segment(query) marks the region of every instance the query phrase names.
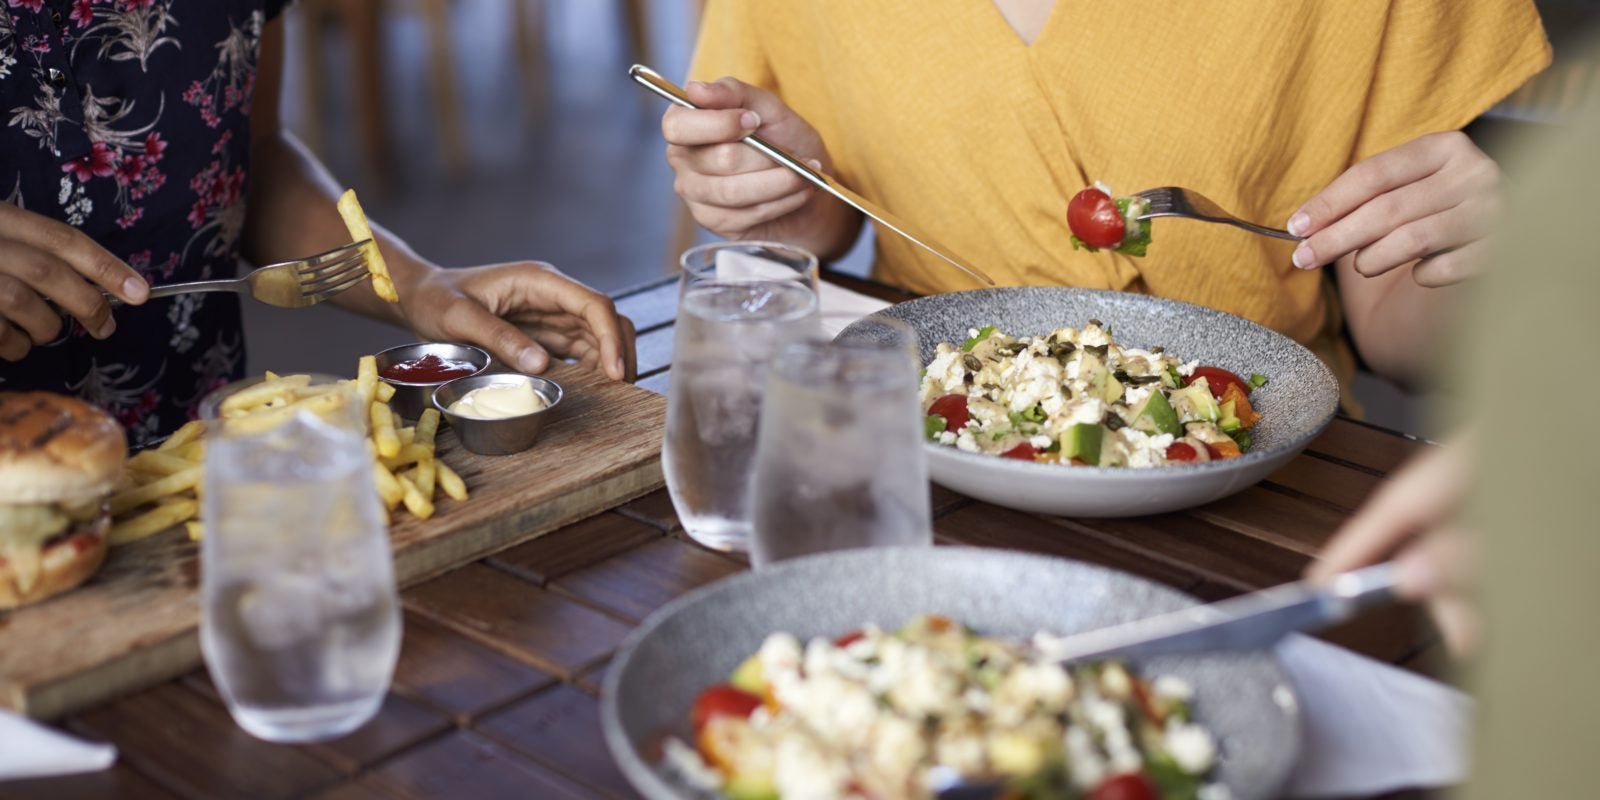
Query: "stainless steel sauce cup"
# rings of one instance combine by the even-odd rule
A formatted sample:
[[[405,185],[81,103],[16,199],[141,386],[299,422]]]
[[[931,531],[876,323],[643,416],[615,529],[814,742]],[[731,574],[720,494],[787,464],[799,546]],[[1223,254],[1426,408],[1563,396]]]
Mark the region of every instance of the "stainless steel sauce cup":
[[[563,397],[563,389],[556,383],[546,378],[512,373],[495,373],[459,378],[439,386],[433,395],[432,401],[455,431],[462,445],[471,452],[487,455],[503,455],[526,450],[534,444],[542,427]],[[493,385],[515,385],[520,383],[530,384],[534,392],[545,401],[547,407],[532,413],[500,419],[485,419],[458,415],[449,410],[450,405],[476,388]]]

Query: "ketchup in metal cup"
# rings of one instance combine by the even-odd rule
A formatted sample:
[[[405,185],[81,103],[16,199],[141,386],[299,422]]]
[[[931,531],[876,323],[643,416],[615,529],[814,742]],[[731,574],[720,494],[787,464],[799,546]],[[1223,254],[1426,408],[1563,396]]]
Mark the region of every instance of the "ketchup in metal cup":
[[[379,375],[385,379],[409,383],[436,383],[470,375],[476,372],[478,368],[468,361],[442,358],[434,354],[428,354],[421,357],[393,364],[380,370]]]

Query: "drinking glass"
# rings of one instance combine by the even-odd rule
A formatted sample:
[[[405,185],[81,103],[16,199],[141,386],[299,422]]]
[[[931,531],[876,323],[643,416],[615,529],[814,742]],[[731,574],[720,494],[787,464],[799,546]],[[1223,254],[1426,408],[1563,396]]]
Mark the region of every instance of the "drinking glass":
[[[276,427],[259,434],[233,430],[217,416],[214,398],[205,404],[209,420],[202,490],[205,533],[201,545],[201,645],[210,673],[236,722],[252,735],[275,742],[307,742],[337,737],[358,727],[377,713],[389,686],[400,648],[401,618],[384,514],[376,490],[359,394],[346,383],[344,401],[323,415],[301,412]]]
[[[676,327],[662,464],[672,501],[687,534],[707,547],[727,551],[747,551],[750,531],[749,485],[767,368],[780,347],[818,334],[818,303],[816,294],[805,282],[791,279],[724,281],[685,272]]]
[[[815,292],[819,292],[819,269],[817,257],[802,249],[772,242],[758,241],[726,241],[697,246],[684,252],[678,261],[681,270],[680,297],[693,282],[713,281],[727,283],[763,280],[790,280],[800,282]]]
[[[914,331],[895,320],[869,319],[857,324],[851,339],[833,342],[814,340],[786,346],[770,370],[756,452],[753,497],[753,564],[758,568],[785,558],[849,548],[932,544],[931,509],[922,420],[918,402],[918,353]]]

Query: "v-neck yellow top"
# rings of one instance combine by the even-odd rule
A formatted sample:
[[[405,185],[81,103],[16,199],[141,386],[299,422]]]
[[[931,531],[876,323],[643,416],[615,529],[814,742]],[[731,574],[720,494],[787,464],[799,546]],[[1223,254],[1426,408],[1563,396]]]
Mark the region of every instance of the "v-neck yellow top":
[[[690,77],[710,81],[727,74],[774,91],[821,133],[843,182],[921,227],[1005,285],[1067,285],[1146,292],[1219,308],[1262,323],[1306,343],[1337,366],[1350,363],[1338,340],[1338,302],[1322,273],[1292,268],[1292,244],[1194,220],[1157,220],[1147,257],[1072,250],[1065,218],[1069,198],[1096,179],[1123,193],[1171,184],[1195,189],[1244,218],[1281,228],[1292,211],[1356,161],[1430,132],[1460,128],[1549,64],[1549,47],[1532,0],[1191,0],[1135,3],[1059,1],[1033,45],[1026,45],[989,0],[708,0]],[[877,236],[875,277],[924,293],[974,288],[977,283],[888,231]]]

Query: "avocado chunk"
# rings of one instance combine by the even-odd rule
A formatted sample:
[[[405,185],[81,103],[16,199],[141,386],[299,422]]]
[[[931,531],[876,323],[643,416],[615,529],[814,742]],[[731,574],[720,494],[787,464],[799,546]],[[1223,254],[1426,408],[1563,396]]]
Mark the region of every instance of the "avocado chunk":
[[[747,772],[732,775],[723,787],[723,793],[731,800],[779,800],[780,796],[774,784],[773,776],[766,772]]]
[[[1220,418],[1218,422],[1219,429],[1226,433],[1232,433],[1242,428],[1242,423],[1236,413],[1236,403],[1232,400],[1220,404]]]
[[[1062,451],[1067,457],[1078,459],[1090,465],[1099,465],[1103,435],[1103,429],[1099,424],[1080,423],[1072,426],[1061,438]]]
[[[1220,409],[1216,399],[1212,394],[1208,382],[1205,378],[1200,378],[1183,389],[1174,391],[1170,398],[1170,404],[1182,422],[1208,421],[1215,422],[1221,418]]]
[[[1080,350],[1080,357],[1077,378],[1086,384],[1085,392],[1087,396],[1105,398],[1108,381],[1114,380],[1101,358],[1086,350]]]
[[[730,676],[729,683],[736,688],[759,697],[765,695],[767,688],[767,683],[763,677],[762,670],[758,655],[751,655],[736,668]]]
[[[1163,434],[1182,435],[1182,426],[1174,409],[1164,394],[1158,390],[1153,390],[1133,419],[1133,428],[1152,434]]]

